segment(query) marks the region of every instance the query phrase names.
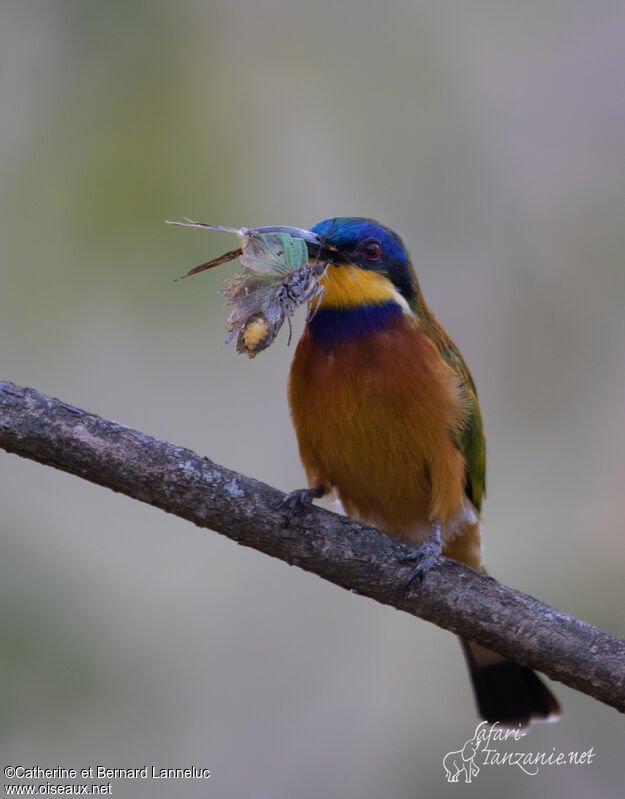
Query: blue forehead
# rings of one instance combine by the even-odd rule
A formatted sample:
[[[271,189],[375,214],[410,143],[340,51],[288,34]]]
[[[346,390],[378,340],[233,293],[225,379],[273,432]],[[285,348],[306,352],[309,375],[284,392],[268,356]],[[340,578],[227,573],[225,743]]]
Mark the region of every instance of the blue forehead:
[[[333,217],[317,223],[311,230],[327,243],[346,253],[355,248],[361,241],[371,238],[379,240],[388,259],[395,260],[409,261],[401,238],[393,230],[371,219],[348,217]]]

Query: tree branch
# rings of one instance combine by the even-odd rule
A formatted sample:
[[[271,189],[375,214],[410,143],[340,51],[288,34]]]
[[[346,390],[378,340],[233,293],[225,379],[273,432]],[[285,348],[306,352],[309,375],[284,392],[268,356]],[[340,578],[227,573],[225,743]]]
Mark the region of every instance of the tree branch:
[[[155,506],[318,575],[345,588],[420,617],[477,642],[625,712],[625,642],[454,561],[441,557],[427,575],[404,592],[411,566],[401,564],[401,559],[418,551],[413,545],[328,511],[311,506],[284,528],[284,514],[276,509],[284,495],[272,487],[222,467],[186,449],[153,438],[29,389],[0,381],[0,448],[74,474]]]

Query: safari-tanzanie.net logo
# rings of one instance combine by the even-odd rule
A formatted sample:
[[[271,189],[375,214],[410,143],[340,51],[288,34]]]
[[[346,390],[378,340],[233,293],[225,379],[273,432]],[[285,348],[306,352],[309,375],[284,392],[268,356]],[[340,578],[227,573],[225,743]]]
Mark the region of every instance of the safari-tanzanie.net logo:
[[[519,728],[513,729],[501,726],[499,722],[491,723],[482,720],[477,726],[472,737],[465,742],[461,749],[447,753],[442,760],[447,781],[472,783],[484,767],[517,767],[530,776],[536,776],[542,767],[570,765],[590,765],[596,755],[592,746],[584,752],[560,752],[553,748],[551,752],[520,752],[515,746],[512,752],[509,747],[526,736],[527,732]]]

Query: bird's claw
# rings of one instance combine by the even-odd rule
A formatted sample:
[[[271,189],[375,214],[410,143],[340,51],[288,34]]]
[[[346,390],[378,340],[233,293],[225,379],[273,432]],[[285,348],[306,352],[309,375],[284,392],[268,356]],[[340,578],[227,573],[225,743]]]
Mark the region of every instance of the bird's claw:
[[[314,499],[322,497],[325,492],[324,485],[308,488],[295,490],[286,495],[278,506],[278,510],[285,510],[284,528],[288,526],[293,516],[298,515],[308,506],[311,505]]]
[[[404,591],[407,591],[414,580],[418,577],[422,578],[432,567],[442,551],[441,532],[441,526],[439,521],[433,521],[431,524],[431,532],[428,538],[419,548],[416,554],[400,559],[400,562],[416,562],[416,566],[411,573],[406,583]]]

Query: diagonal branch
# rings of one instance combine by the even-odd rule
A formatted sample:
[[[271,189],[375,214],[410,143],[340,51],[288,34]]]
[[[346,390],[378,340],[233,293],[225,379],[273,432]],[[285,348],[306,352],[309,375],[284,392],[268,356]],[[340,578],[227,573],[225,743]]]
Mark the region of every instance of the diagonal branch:
[[[495,650],[625,712],[625,642],[454,561],[441,557],[422,580],[403,593],[411,567],[399,561],[417,550],[413,545],[325,510],[311,506],[284,528],[284,515],[276,509],[284,495],[272,487],[222,467],[186,449],[153,438],[29,389],[0,381],[0,448],[76,475],[155,506],[314,573],[345,588],[420,617]]]

